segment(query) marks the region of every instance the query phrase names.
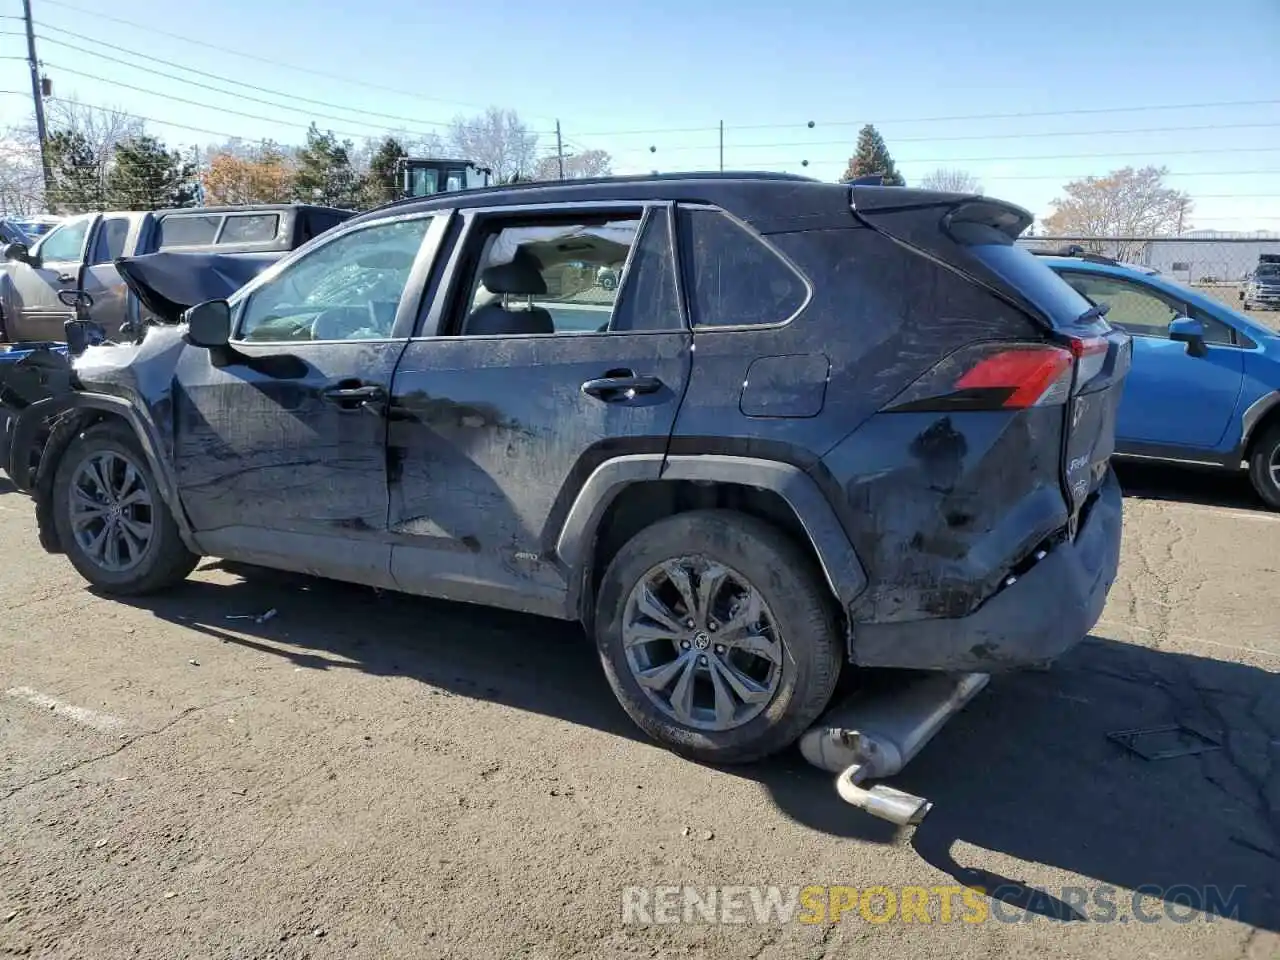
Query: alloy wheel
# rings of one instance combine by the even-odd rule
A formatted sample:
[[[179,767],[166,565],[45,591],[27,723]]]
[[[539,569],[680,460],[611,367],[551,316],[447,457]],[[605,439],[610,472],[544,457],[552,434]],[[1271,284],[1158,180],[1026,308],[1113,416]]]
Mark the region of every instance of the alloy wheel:
[[[135,567],[146,554],[154,536],[153,515],[153,496],[144,473],[130,457],[113,450],[101,450],[88,455],[75,469],[68,489],[70,525],[77,543],[87,558],[107,573],[123,573]]]
[[[700,556],[673,558],[651,568],[631,590],[624,609],[622,635],[627,662],[634,679],[654,705],[682,725],[700,730],[725,731],[739,727],[761,714],[776,694],[782,674],[783,644],[773,616],[759,591],[738,570]]]

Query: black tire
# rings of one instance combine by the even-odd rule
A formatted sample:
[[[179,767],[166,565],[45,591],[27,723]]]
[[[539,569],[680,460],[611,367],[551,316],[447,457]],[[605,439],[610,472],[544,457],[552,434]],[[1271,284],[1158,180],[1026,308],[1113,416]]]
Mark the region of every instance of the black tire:
[[[621,548],[603,576],[598,593],[595,620],[595,638],[606,677],[625,711],[648,736],[686,757],[708,763],[742,763],[760,759],[791,746],[828,706],[840,675],[845,649],[838,631],[830,593],[810,558],[784,532],[755,518],[728,510],[706,510],[676,514],[644,529]],[[773,697],[759,714],[731,730],[701,730],[681,723],[654,704],[633,675],[623,643],[623,620],[630,591],[654,568],[666,560],[692,556],[725,565],[740,573],[762,597],[773,619],[782,649],[780,676]]]
[[[1249,475],[1252,484],[1259,495],[1272,510],[1280,510],[1280,485],[1272,471],[1272,467],[1280,463],[1280,422],[1274,422],[1267,427],[1252,446],[1249,464]]]
[[[185,579],[201,559],[184,545],[172,515],[160,494],[159,486],[131,428],[119,420],[108,420],[89,427],[68,445],[59,462],[54,476],[52,514],[60,542],[69,560],[82,577],[106,593],[118,595],[139,595],[163,590]],[[70,487],[76,470],[87,457],[103,450],[125,455],[135,465],[150,495],[152,535],[138,563],[121,572],[105,569],[88,554],[75,537],[70,516]]]

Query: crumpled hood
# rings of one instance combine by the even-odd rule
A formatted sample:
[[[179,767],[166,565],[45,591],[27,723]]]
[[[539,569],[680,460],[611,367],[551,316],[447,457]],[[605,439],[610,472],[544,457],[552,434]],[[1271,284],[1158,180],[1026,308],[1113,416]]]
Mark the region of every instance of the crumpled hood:
[[[211,299],[225,299],[277,260],[278,255],[258,256],[202,253],[160,252],[115,260],[115,265],[130,290],[148,310],[164,322],[177,323],[185,309]]]

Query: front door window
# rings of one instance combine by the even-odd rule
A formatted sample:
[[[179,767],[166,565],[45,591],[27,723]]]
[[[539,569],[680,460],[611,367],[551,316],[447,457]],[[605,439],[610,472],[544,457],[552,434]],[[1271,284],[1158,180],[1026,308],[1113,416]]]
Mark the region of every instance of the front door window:
[[[253,342],[333,341],[376,340],[389,338],[401,298],[432,216],[376,224],[345,233],[286,266],[281,272],[249,295],[240,314],[239,339]]]
[[[90,222],[87,217],[65,223],[49,233],[39,245],[39,255],[44,262],[75,262],[81,259]]]

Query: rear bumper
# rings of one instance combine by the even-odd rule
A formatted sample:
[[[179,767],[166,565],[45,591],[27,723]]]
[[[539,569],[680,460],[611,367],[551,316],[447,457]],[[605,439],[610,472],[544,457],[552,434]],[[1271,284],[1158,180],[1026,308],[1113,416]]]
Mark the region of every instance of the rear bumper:
[[[930,670],[997,671],[1049,663],[1084,638],[1099,619],[1117,572],[1122,529],[1122,498],[1117,478],[1110,471],[1073,542],[1062,542],[1011,586],[1005,587],[968,616],[887,623],[855,623],[852,644],[853,659],[858,665]]]

